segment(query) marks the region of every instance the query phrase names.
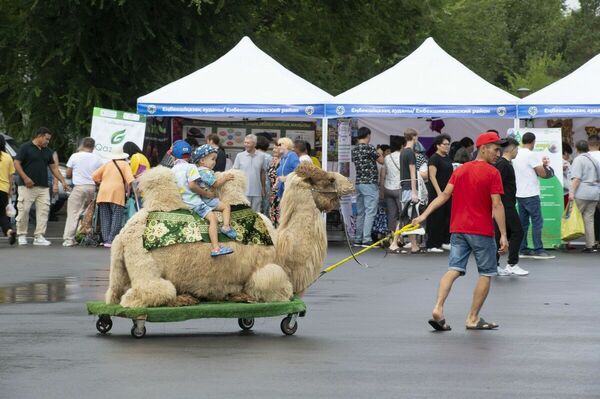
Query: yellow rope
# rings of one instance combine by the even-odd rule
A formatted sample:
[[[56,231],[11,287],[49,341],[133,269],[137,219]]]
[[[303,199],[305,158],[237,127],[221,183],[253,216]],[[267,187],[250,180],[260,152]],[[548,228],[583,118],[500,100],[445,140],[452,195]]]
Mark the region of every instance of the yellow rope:
[[[368,247],[363,249],[356,253],[328,267],[321,272],[321,276],[326,273],[331,271],[357,256],[358,256],[372,249],[377,246],[381,243],[405,232],[412,231],[418,229],[421,225],[416,225],[408,224],[401,228],[402,229],[397,230],[392,234],[374,243]]]

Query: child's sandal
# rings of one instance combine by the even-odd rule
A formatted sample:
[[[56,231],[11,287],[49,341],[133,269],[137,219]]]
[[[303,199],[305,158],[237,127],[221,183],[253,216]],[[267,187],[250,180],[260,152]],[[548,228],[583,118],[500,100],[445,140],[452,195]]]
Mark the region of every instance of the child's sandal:
[[[232,228],[230,226],[229,230],[224,230],[222,226],[220,229],[220,232],[227,236],[227,237],[231,239],[235,239],[237,236],[237,235],[236,231]]]
[[[219,247],[219,250],[217,251],[211,251],[211,257],[215,257],[225,255],[230,254],[234,252],[233,249],[232,249],[228,247]]]

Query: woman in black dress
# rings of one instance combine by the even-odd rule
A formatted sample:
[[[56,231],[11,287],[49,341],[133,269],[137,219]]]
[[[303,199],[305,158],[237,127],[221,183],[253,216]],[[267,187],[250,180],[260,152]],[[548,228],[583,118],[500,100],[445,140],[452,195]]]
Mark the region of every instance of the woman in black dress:
[[[434,141],[436,151],[429,160],[428,167],[429,179],[427,185],[429,204],[444,191],[452,174],[453,170],[452,162],[448,155],[450,147],[450,136],[443,134],[436,137]],[[450,225],[451,201],[449,201],[432,213],[427,219],[427,223],[426,227],[427,237],[426,247],[428,252],[443,252],[443,248],[449,250],[450,235],[449,231]]]

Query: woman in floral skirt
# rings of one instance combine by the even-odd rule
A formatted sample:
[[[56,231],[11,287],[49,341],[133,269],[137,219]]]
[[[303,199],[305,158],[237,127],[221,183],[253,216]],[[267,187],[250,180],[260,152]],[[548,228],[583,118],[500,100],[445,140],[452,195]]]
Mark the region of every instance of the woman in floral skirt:
[[[279,219],[280,213],[280,200],[277,195],[278,186],[277,183],[277,170],[279,166],[280,158],[280,151],[279,146],[275,146],[272,153],[273,157],[267,171],[267,176],[269,180],[269,184],[270,190],[269,189],[270,209],[269,216],[274,226],[277,227]]]

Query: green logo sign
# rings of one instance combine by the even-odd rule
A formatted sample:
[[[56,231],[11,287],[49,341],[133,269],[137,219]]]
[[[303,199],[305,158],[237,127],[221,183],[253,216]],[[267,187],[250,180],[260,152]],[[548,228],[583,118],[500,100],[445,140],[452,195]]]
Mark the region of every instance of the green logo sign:
[[[126,129],[118,131],[117,131],[112,134],[111,139],[111,144],[118,144],[122,142],[125,139]]]

